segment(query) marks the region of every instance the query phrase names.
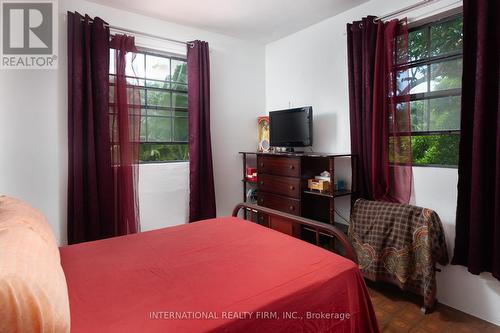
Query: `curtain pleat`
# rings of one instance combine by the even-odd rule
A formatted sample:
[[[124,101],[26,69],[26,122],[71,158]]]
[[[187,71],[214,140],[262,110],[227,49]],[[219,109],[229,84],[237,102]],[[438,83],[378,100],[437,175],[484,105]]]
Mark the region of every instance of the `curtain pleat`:
[[[210,74],[209,47],[207,42],[199,41],[195,41],[188,44],[187,49],[188,100],[189,128],[189,152],[190,182],[189,207],[189,221],[191,222],[216,217],[216,212],[215,193],[214,184],[210,126]]]
[[[112,236],[112,231],[108,224],[113,220],[113,187],[110,153],[108,105],[109,37],[109,30],[100,18],[91,19],[88,15],[84,17],[77,13],[68,12],[68,170],[68,190],[67,213],[68,239],[69,244],[77,243]]]
[[[411,196],[412,172],[409,96],[398,96],[397,75],[403,75],[406,69],[398,67],[396,71],[397,60],[403,59],[407,55],[408,35],[406,21],[374,22],[375,16],[370,16],[347,25],[350,123],[351,135],[351,151],[358,157],[357,179],[359,196],[371,200],[379,200],[403,203],[408,203]]]
[[[114,96],[112,111],[111,137],[113,178],[115,183],[115,209],[116,215],[114,229],[114,235],[124,235],[137,232],[140,228],[139,219],[139,204],[138,191],[139,169],[140,130],[141,102],[139,84],[134,79],[126,77],[127,60],[130,68],[134,68],[133,63],[135,57],[126,57],[127,53],[136,51],[134,37],[123,35],[114,35],[111,42],[111,46],[114,50],[115,59]]]
[[[101,19],[68,12],[68,190],[67,212],[68,244],[94,240],[136,232],[138,228],[137,179],[136,175],[138,151],[135,140],[138,135],[129,125],[126,88],[122,83],[115,87],[115,96],[120,96],[120,107],[110,112],[109,86],[110,33],[106,23]],[[109,119],[116,119],[111,113],[117,110],[124,114],[118,127],[123,127],[126,134],[118,138],[112,138],[111,131],[114,125]],[[116,159],[116,147],[121,141],[119,156],[120,160]],[[128,133],[134,134],[128,139]]]

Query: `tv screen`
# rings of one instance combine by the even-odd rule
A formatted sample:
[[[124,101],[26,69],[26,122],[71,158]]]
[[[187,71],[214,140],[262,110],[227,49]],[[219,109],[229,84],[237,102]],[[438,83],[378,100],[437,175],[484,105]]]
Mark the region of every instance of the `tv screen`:
[[[269,112],[270,140],[270,146],[277,147],[304,147],[312,145],[312,107],[310,106],[305,107]]]

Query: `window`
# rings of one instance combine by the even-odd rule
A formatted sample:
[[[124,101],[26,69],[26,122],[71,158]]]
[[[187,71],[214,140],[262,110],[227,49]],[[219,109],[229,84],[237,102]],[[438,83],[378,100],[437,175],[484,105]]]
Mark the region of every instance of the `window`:
[[[397,73],[397,94],[407,100],[409,94],[412,141],[413,165],[457,166],[458,162],[458,155],[460,132],[461,84],[462,69],[463,21],[461,16],[454,16],[449,18],[414,28],[409,30],[408,55],[404,62],[396,64],[396,69],[405,68]],[[404,103],[399,103],[396,107],[404,107]]]
[[[140,151],[140,161],[144,163],[151,162],[184,161],[188,160],[188,125],[186,60],[182,58],[157,54],[144,51],[134,53],[128,53],[126,72],[129,94],[139,92],[141,108]],[[114,99],[114,86],[115,66],[114,61],[115,57],[114,50],[111,50],[110,59],[110,109],[112,110]]]

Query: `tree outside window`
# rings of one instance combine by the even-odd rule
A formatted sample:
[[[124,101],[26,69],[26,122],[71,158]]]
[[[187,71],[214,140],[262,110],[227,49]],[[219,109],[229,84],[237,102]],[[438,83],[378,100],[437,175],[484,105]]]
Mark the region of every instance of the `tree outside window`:
[[[404,107],[409,94],[410,103],[411,140],[414,165],[456,166],[458,162],[458,156],[460,132],[461,87],[462,73],[463,20],[461,16],[456,16],[410,29],[408,43],[408,57],[398,56],[399,63],[394,66],[397,72],[397,94],[402,100],[396,107]],[[405,62],[400,61],[405,58]]]
[[[140,94],[140,98],[136,98],[132,100],[140,100],[141,115],[140,144],[140,159],[141,163],[157,162],[188,161],[188,131],[187,68],[186,60],[182,58],[144,51],[139,52],[127,54],[127,63],[126,72],[129,94]],[[114,53],[111,49],[110,60],[110,117],[113,117],[114,87]]]

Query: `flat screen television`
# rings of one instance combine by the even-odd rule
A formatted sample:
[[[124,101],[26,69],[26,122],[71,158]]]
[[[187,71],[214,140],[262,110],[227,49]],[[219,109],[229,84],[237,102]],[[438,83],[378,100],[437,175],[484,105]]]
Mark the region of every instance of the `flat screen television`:
[[[307,107],[296,108],[269,112],[270,142],[270,146],[277,147],[287,147],[287,148],[312,146],[313,136],[313,123],[312,106],[305,106]]]

